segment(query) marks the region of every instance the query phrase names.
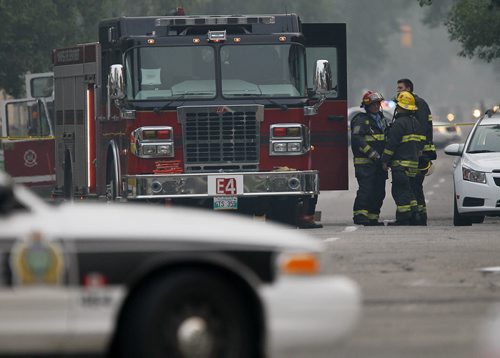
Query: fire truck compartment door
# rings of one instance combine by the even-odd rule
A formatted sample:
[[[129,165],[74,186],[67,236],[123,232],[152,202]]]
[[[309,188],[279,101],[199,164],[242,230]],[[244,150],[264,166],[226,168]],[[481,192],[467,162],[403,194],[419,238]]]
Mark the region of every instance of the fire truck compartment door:
[[[318,23],[316,24],[302,24],[302,31],[305,37],[307,64],[307,80],[308,88],[313,89],[313,77],[314,65],[317,60],[328,60],[332,71],[332,89],[327,95],[326,101],[320,106],[317,114],[309,117],[309,125],[311,132],[311,143],[314,148],[311,153],[311,168],[320,171],[320,190],[348,190],[348,150],[347,125],[347,75],[346,52],[346,24],[338,24]],[[311,99],[310,104],[316,103],[318,97]]]

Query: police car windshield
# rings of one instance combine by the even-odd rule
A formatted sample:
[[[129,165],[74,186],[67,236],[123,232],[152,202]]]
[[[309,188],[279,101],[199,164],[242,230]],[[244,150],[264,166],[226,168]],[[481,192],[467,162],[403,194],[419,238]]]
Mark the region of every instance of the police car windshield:
[[[481,125],[477,126],[472,138],[467,153],[479,153],[496,152],[500,152],[500,125]]]
[[[185,98],[212,98],[216,95],[215,74],[215,52],[213,48],[208,46],[177,46],[175,47],[146,47],[136,48],[130,51],[126,55],[127,98],[138,100],[149,100],[168,99],[181,95]]]
[[[304,97],[306,86],[305,79],[305,58],[303,46],[286,44],[278,45],[239,45],[225,45],[220,48],[222,83],[222,93],[224,97],[254,96],[259,97]]]

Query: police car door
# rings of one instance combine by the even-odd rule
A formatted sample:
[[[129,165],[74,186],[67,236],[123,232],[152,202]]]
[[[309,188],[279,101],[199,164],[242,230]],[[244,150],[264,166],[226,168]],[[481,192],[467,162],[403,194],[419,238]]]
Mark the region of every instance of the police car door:
[[[11,196],[12,190],[3,182],[0,172],[0,354],[28,352],[39,354],[60,351],[65,343],[68,330],[68,312],[70,293],[67,281],[62,243],[47,233],[51,226],[57,226],[56,222],[49,222],[44,214]]]
[[[314,147],[312,154],[312,168],[320,171],[320,190],[348,190],[348,148],[347,125],[347,76],[346,53],[346,24],[310,23],[312,24],[302,24],[302,32],[305,37],[308,88],[313,89],[313,71],[316,60],[328,60],[332,71],[333,79],[333,89],[327,95],[327,99],[319,109],[318,114],[310,117],[311,143]]]

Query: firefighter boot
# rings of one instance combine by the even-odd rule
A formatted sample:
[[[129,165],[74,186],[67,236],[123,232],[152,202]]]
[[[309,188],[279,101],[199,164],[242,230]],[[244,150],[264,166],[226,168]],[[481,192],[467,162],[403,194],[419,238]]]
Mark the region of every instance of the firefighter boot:
[[[321,228],[324,226],[321,224],[319,224],[314,221],[314,215],[304,215],[300,216],[297,223],[297,227],[301,229],[312,229]]]
[[[415,226],[416,226],[420,225],[421,219],[420,213],[418,212],[412,212],[412,214],[410,220],[410,225]]]
[[[359,225],[370,226],[370,221],[365,215],[357,214],[358,215],[354,215],[353,220],[354,224]]]
[[[384,223],[382,222],[380,222],[376,219],[371,219],[370,221],[369,219],[369,224],[365,226],[384,226]]]

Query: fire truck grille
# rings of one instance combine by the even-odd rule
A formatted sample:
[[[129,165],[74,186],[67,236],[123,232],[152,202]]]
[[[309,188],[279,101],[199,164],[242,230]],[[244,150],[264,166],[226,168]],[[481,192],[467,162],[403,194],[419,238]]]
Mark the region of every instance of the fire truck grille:
[[[255,106],[238,106],[236,107],[207,107],[203,108],[191,107],[185,107],[179,111],[183,127],[183,139],[185,166],[186,172],[215,171],[258,171],[259,155],[259,112]]]

